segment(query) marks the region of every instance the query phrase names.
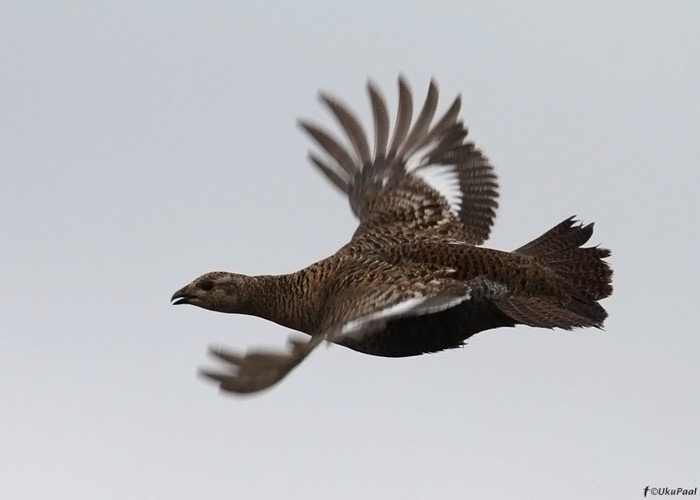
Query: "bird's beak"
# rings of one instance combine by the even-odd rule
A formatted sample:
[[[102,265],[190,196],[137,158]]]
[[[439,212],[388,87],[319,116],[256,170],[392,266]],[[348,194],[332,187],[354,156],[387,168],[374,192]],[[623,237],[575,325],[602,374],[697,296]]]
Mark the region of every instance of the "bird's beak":
[[[175,292],[171,298],[171,301],[173,305],[189,304],[191,299],[194,297],[190,294],[186,293],[187,287],[185,287]]]

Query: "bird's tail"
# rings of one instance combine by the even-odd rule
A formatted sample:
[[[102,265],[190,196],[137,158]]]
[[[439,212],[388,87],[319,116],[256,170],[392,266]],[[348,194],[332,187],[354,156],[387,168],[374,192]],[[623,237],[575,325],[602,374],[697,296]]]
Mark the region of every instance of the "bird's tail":
[[[610,256],[610,250],[598,247],[580,247],[589,240],[593,232],[593,223],[583,226],[571,216],[536,239],[515,250],[517,253],[536,257],[563,278],[576,289],[592,299],[599,300],[609,296],[612,292],[611,280],[612,276],[612,269],[603,259]]]
[[[601,327],[608,313],[597,301],[612,294],[612,269],[603,259],[611,255],[609,250],[597,247],[580,247],[592,237],[593,224],[583,225],[570,217],[534,240],[517,249],[515,253],[534,257],[556,273],[571,290],[571,296],[564,303],[559,299],[528,296],[513,296],[498,305],[505,313],[520,323],[542,327],[558,327],[567,329],[590,326]]]

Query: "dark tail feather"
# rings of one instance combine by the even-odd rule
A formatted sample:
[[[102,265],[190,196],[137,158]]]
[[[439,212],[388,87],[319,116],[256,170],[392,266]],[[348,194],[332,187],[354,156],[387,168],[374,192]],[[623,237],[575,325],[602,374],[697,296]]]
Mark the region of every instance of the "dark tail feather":
[[[612,269],[603,259],[610,256],[610,251],[606,249],[597,247],[590,247],[580,248],[591,238],[593,231],[593,224],[583,225],[574,219],[570,217],[531,242],[515,250],[516,253],[533,256],[545,264],[585,296],[595,300],[599,300],[609,296],[612,292]]]
[[[584,226],[571,217],[548,231],[538,238],[516,250],[517,253],[534,257],[551,269],[571,288],[569,300],[562,303],[561,298],[544,296],[513,296],[497,300],[499,309],[517,322],[532,326],[550,328],[557,327],[567,329],[578,327],[601,327],[608,313],[597,301],[612,294],[612,269],[603,259],[611,255],[609,250],[596,247],[581,248],[591,237],[593,230],[593,224]]]
[[[606,310],[595,301],[590,299],[583,300],[572,298],[568,303],[564,304],[559,300],[551,297],[529,296],[513,296],[494,300],[499,310],[517,323],[542,328],[560,328],[568,330],[580,327],[596,327],[601,328],[607,316]]]

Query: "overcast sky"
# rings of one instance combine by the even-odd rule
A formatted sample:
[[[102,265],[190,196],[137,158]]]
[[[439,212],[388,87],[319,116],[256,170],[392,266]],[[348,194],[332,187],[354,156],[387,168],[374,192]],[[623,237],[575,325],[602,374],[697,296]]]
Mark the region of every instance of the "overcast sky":
[[[643,499],[643,487],[700,487],[700,332],[696,323],[700,285],[700,29],[698,2],[425,2],[420,6],[388,2],[224,2],[31,2],[0,1],[0,280],[0,496],[11,500],[72,500],[232,498],[375,499],[475,498],[482,499]],[[409,359],[372,358],[337,346],[322,347],[277,387],[248,399],[225,397],[195,375],[212,343],[243,349],[257,345],[282,346],[290,332],[264,320],[169,305],[171,293],[205,271],[226,270],[249,274],[290,273],[331,254],[348,240],[356,226],[347,201],[305,161],[309,142],[294,124],[298,116],[333,124],[316,99],[319,88],[343,98],[365,122],[370,116],[364,85],[371,76],[394,107],[398,73],[404,73],[422,100],[431,76],[440,83],[442,109],[460,92],[471,137],[494,163],[501,180],[501,203],[490,246],[513,250],[572,214],[597,225],[591,242],[611,248],[615,293],[603,302],[610,314],[605,330],[551,331],[522,327],[490,331],[472,338],[467,348]]]

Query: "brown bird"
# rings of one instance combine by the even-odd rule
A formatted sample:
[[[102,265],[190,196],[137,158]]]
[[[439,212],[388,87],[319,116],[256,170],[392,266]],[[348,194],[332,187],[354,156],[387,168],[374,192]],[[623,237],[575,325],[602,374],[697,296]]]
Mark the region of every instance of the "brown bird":
[[[592,235],[593,224],[581,225],[572,216],[513,252],[480,247],[488,238],[497,206],[498,180],[487,158],[466,139],[467,130],[458,116],[462,100],[458,96],[442,117],[434,121],[438,98],[437,84],[431,81],[424,105],[414,122],[412,116],[413,100],[407,83],[400,77],[398,111],[391,139],[389,116],[384,99],[373,83],[367,85],[374,121],[375,134],[373,152],[360,122],[345,105],[323,93],[319,96],[338,122],[350,143],[349,149],[323,129],[305,120],[298,124],[319,144],[323,157],[311,152],[310,161],[347,196],[360,224],[348,244],[329,257],[292,274],[253,276],[214,271],[198,278],[172,295],[173,304],[189,304],[215,311],[259,316],[311,336],[308,340],[290,338],[287,351],[256,350],[243,354],[213,348],[210,353],[226,364],[223,372],[203,370],[201,374],[216,382],[224,392],[251,393],[272,386],[293,369],[322,341],[332,342],[366,354],[391,357],[419,355],[462,346],[467,338],[484,330],[520,324],[546,328],[602,327],[607,314],[597,301],[612,294],[612,270],[604,260],[611,252],[598,247],[582,247]]]

